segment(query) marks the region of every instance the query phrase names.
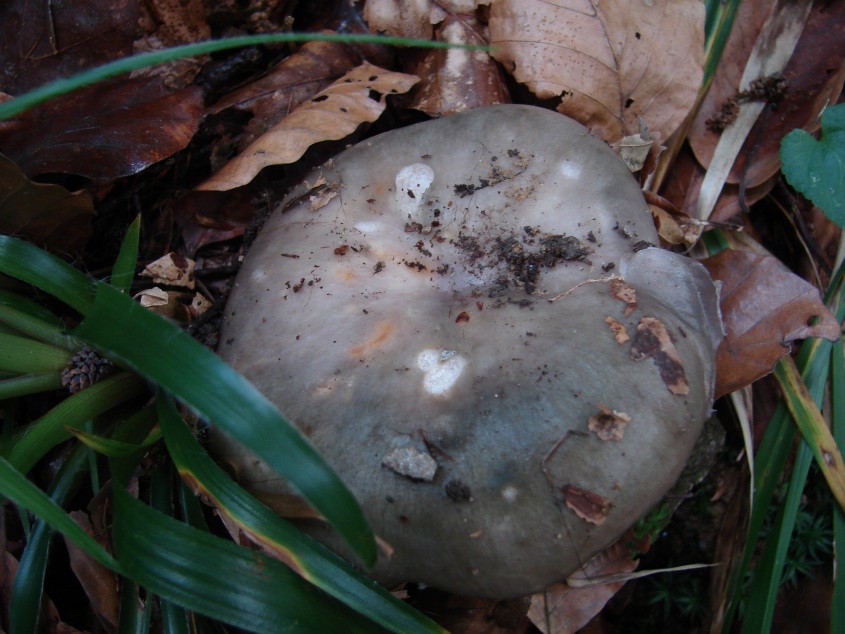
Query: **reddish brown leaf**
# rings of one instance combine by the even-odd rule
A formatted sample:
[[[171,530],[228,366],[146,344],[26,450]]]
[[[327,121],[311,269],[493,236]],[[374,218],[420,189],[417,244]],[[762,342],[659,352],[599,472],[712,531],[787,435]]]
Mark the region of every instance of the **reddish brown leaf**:
[[[120,608],[119,581],[117,575],[112,571],[96,561],[86,552],[69,539],[64,539],[69,555],[71,568],[83,587],[93,609],[97,615],[112,627],[116,627]],[[76,510],[69,515],[88,533],[103,543],[102,537],[98,535],[86,513]]]
[[[258,209],[254,200],[255,193],[242,188],[230,194],[223,195],[217,192],[190,192],[174,206],[177,220],[180,225],[186,254],[191,257],[195,256],[198,250],[205,245],[228,240],[241,236]]]
[[[86,192],[72,193],[58,185],[34,183],[25,177],[15,164],[4,156],[0,155],[0,233],[24,237],[31,242],[52,252],[64,254],[78,254],[84,247],[91,233],[91,222],[95,213],[91,196]]]
[[[493,54],[515,77],[541,98],[562,98],[558,110],[579,121],[614,145],[624,136],[637,133],[641,117],[659,145],[681,124],[695,100],[702,75],[704,6],[696,0],[656,0],[646,3],[635,0],[613,0],[609,2],[553,3],[536,0],[499,0],[492,4],[489,24]]]
[[[352,133],[361,123],[375,121],[386,108],[385,95],[406,92],[418,80],[415,76],[383,70],[366,62],[353,70],[289,115],[253,143],[241,154],[233,159],[216,174],[199,186],[198,190],[227,190],[247,184],[265,167],[270,165],[287,164],[298,160],[311,145],[320,141],[340,139]]]
[[[585,521],[597,525],[602,525],[609,514],[612,507],[611,501],[593,492],[570,484],[566,484],[561,488],[567,507],[571,509],[576,515]]]
[[[649,317],[643,317],[639,322],[630,355],[634,361],[641,361],[647,358],[651,358],[657,368],[664,383],[671,393],[678,395],[683,395],[689,393],[689,386],[683,365],[669,334],[665,327],[659,320]]]
[[[485,51],[470,51],[453,48],[447,50],[439,49],[427,51],[417,65],[411,67],[410,71],[421,78],[421,83],[415,88],[410,107],[418,109],[432,116],[443,116],[483,106],[510,102],[506,86],[495,62]],[[486,27],[471,15],[450,15],[436,29],[436,40],[459,44],[469,44],[486,45],[489,38]]]
[[[47,173],[64,173],[80,175],[99,182],[112,180],[135,173],[185,148],[196,132],[203,107],[201,90],[195,86],[168,95],[163,92],[157,79],[120,79],[86,88],[48,102],[34,111],[31,128],[0,137],[0,147],[30,177]]]
[[[840,325],[822,302],[816,288],[787,270],[776,258],[743,251],[727,250],[702,261],[714,279],[721,281],[721,308],[726,334],[717,354],[717,376],[716,395],[720,396],[741,388],[770,373],[779,359],[788,352],[790,342],[809,337],[822,337],[833,341],[840,337]],[[809,325],[813,318],[820,318],[816,324]]]
[[[729,182],[734,183],[744,180],[748,188],[759,186],[776,174],[780,167],[779,154],[780,139],[795,127],[812,132],[819,128],[819,113],[827,104],[835,102],[842,89],[845,78],[845,41],[842,35],[845,24],[845,13],[829,3],[815,3],[793,54],[783,74],[788,85],[782,101],[772,111],[765,111],[750,132],[729,176]],[[737,88],[751,50],[774,2],[768,0],[764,2],[741,2],[736,21],[709,91],[703,102],[689,135],[689,139],[697,158],[704,166],[708,166],[721,135],[706,123],[720,113],[724,104],[737,96]]]
[[[534,625],[545,634],[570,634],[578,631],[594,618],[625,583],[625,580],[609,583],[577,588],[572,588],[566,583],[555,584],[543,592],[532,596],[528,615]],[[588,578],[634,572],[639,562],[632,559],[630,551],[623,545],[627,540],[621,539],[595,557],[570,577]]]
[[[75,0],[71,2],[34,2],[30,0],[4,0],[0,5],[0,91],[17,95],[59,78],[64,78],[91,67],[131,54],[138,25],[139,5],[138,0],[116,0],[109,2],[98,0]]]
[[[359,57],[347,45],[335,42],[324,42],[315,41],[305,43],[297,52],[286,58],[262,77],[220,99],[209,111],[215,114],[229,108],[252,111],[253,115],[237,148],[242,151],[257,138],[295,109],[357,65]]]

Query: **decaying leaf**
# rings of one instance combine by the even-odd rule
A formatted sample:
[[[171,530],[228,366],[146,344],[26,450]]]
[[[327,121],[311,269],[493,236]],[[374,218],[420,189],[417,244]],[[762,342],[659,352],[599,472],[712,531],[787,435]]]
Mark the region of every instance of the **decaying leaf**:
[[[627,285],[622,279],[614,278],[610,284],[610,293],[613,298],[623,302],[626,304],[624,316],[630,315],[637,307],[636,290],[632,287]]]
[[[36,183],[28,179],[12,161],[0,154],[0,233],[24,237],[31,242],[55,253],[76,254],[82,250],[91,233],[91,221],[95,213],[92,198],[88,192],[72,193],[57,185]]]
[[[92,607],[97,615],[113,628],[117,625],[120,609],[119,579],[114,572],[93,559],[85,550],[77,545],[71,539],[65,539],[71,567],[75,575],[83,587]],[[93,524],[87,513],[80,511],[74,511],[69,514],[74,521],[78,524],[90,535],[99,541],[102,545],[106,545],[103,534],[99,528]],[[93,505],[101,498],[94,498]]]
[[[587,522],[597,525],[602,525],[605,521],[610,512],[612,505],[609,500],[593,492],[570,484],[566,484],[561,489],[565,500],[566,506],[572,510],[577,516]]]
[[[622,344],[630,340],[626,327],[612,316],[606,316],[605,321],[608,325],[617,343]]]
[[[290,163],[299,159],[310,146],[320,141],[339,139],[351,134],[360,123],[376,121],[385,108],[385,95],[407,92],[418,79],[414,76],[384,70],[366,63],[353,70],[286,117],[248,147],[246,151],[232,160],[216,174],[199,186],[198,190],[228,190],[249,183],[265,166]]]
[[[694,103],[702,77],[704,6],[696,0],[612,0],[600,3],[587,0],[566,5],[538,0],[499,0],[492,4],[489,25],[493,55],[521,82],[527,85],[539,98],[562,98],[558,110],[576,119],[612,144],[617,144],[622,137],[637,132],[640,117],[646,122],[657,143],[661,143],[677,128]]]
[[[599,411],[591,416],[588,421],[588,428],[593,432],[602,440],[620,440],[623,438],[626,425],[631,421],[630,417],[627,413],[614,411],[602,404],[598,404]]]
[[[669,333],[660,321],[651,317],[643,317],[639,322],[630,355],[634,361],[641,361],[647,358],[651,358],[658,370],[663,381],[671,393],[678,395],[686,395],[689,391],[689,386],[683,365]]]
[[[163,284],[191,289],[195,288],[195,280],[194,276],[195,262],[175,252],[171,252],[149,264],[141,271],[140,275],[153,278],[153,284]]]
[[[578,631],[594,618],[625,583],[625,580],[616,582],[575,588],[564,582],[550,587],[543,592],[532,596],[528,615],[533,624],[544,634],[570,634]],[[633,572],[637,567],[638,561],[633,559],[629,550],[624,544],[628,540],[620,539],[603,552],[597,555],[571,577],[586,578]]]
[[[789,342],[810,337],[821,337],[836,341],[840,335],[840,327],[836,319],[823,304],[815,287],[787,270],[776,258],[743,251],[727,250],[702,261],[714,279],[721,281],[721,308],[726,334],[717,354],[717,372],[716,395],[720,396],[741,388],[770,373],[779,359],[789,352]]]
[[[135,173],[185,148],[196,132],[203,109],[202,90],[196,86],[168,94],[162,90],[157,79],[119,79],[87,87],[50,101],[32,111],[33,116],[30,127],[0,137],[0,147],[30,178],[45,173],[75,174],[100,182],[108,181]]]

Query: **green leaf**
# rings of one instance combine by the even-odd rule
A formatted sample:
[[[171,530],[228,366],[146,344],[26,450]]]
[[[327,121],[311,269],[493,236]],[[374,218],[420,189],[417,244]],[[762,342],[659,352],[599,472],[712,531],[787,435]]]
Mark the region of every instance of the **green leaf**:
[[[366,565],[373,565],[376,557],[375,541],[365,518],[352,494],[306,438],[300,434],[256,388],[213,353],[182,331],[179,327],[147,310],[111,286],[99,284],[95,301],[88,315],[74,332],[75,336],[95,347],[111,359],[127,365],[170,391],[200,415],[249,448],[295,486],[302,494],[338,531]]]
[[[124,573],[162,598],[194,611],[247,630],[272,634],[280,632],[324,632],[365,633],[378,631],[375,625],[329,599],[276,560],[189,526],[152,509],[133,498],[121,486],[114,486],[115,520],[113,535],[115,549]]]
[[[845,104],[827,107],[822,114],[821,128],[822,132],[821,138],[817,140],[805,131],[798,129],[787,134],[782,140],[780,154],[783,172],[790,185],[811,201],[839,226],[845,228]]]
[[[105,437],[79,429],[68,428],[68,431],[75,436],[88,447],[99,453],[111,457],[128,457],[156,442],[161,436],[160,429],[156,427],[149,433],[148,437],[139,443],[129,443]]]
[[[125,293],[129,293],[135,270],[138,255],[141,219],[139,214],[128,228],[112,270],[111,285]]]
[[[31,373],[44,373],[59,372],[68,365],[73,355],[67,350],[58,348],[52,345],[39,342],[26,337],[21,337],[6,333],[0,333],[0,370],[22,374]]]
[[[168,398],[160,396],[158,401],[159,419],[170,455],[183,478],[206,499],[212,500],[220,513],[228,518],[253,540],[273,552],[302,576],[323,590],[381,625],[398,633],[445,633],[441,627],[388,592],[356,570],[352,566],[280,517],[242,488],[235,484],[207,454],[185,425]]]

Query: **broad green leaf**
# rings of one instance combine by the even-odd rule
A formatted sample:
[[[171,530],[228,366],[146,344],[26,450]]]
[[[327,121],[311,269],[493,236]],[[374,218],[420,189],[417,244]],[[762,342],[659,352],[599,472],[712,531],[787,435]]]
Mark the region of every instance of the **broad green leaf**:
[[[819,140],[802,130],[793,130],[782,139],[780,154],[783,172],[789,184],[820,208],[837,225],[845,228],[845,104],[827,107],[822,114],[821,128],[822,134]]]
[[[113,360],[132,368],[170,391],[200,415],[249,448],[293,484],[314,507],[335,527],[366,565],[372,565],[376,557],[375,542],[366,520],[352,494],[306,438],[299,433],[257,389],[214,354],[170,322],[147,310],[111,286],[99,284],[95,301],[87,316],[73,334],[96,348]]]
[[[69,351],[25,337],[21,337],[6,333],[0,333],[0,370],[23,374],[30,373],[47,373],[60,371],[67,366],[73,356]]]
[[[28,374],[0,380],[0,401],[25,395],[56,390],[62,387],[60,373],[56,372],[55,373],[39,374]]]
[[[114,488],[115,516],[113,535],[115,549],[123,572],[159,597],[199,613],[247,630],[270,634],[281,632],[324,632],[365,633],[381,631],[374,624],[333,601],[274,559],[187,525],[152,509],[132,497],[119,485]]]
[[[45,493],[29,480],[8,461],[0,456],[0,495],[9,499],[17,505],[32,512],[74,542],[96,561],[116,572],[121,572],[118,563],[99,543],[66,514],[64,510]]]
[[[307,580],[346,604],[385,627],[399,633],[444,633],[442,628],[374,583],[343,560],[281,518],[246,491],[235,484],[207,454],[182,421],[169,399],[159,396],[159,418],[169,452],[183,479],[206,498],[212,500],[218,511],[240,527],[245,534],[274,553]]]

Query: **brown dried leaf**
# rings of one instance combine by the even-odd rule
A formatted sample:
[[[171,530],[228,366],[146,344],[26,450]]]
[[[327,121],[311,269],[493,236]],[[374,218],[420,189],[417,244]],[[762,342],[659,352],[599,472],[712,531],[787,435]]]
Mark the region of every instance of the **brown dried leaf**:
[[[160,50],[171,47],[210,39],[212,32],[206,21],[205,11],[201,0],[147,0],[142,4],[143,14],[141,21],[148,32],[133,44],[136,53]],[[157,76],[162,77],[167,87],[175,90],[188,86],[199,73],[209,56],[205,55],[175,60],[136,71],[131,75],[146,77]]]
[[[198,190],[227,190],[249,183],[265,166],[290,163],[299,159],[310,146],[320,141],[339,139],[351,134],[360,123],[376,121],[385,108],[385,95],[407,92],[419,79],[413,76],[384,70],[366,63],[353,70],[286,117],[248,147],[246,151],[233,159],[216,174],[199,186]]]
[[[84,247],[91,233],[91,222],[95,213],[92,198],[88,192],[72,193],[57,185],[35,183],[28,179],[12,161],[0,154],[0,233],[25,237],[29,241],[52,252],[66,254],[79,254]]]
[[[358,56],[347,45],[336,42],[311,41],[306,43],[292,55],[287,57],[265,75],[220,99],[209,111],[214,114],[230,108],[252,111],[253,116],[239,142],[238,150],[243,150],[253,141],[286,116],[294,109],[352,69],[358,64]]]
[[[651,317],[643,317],[639,323],[630,354],[633,361],[641,361],[647,358],[652,358],[660,374],[661,378],[671,393],[677,395],[686,395],[689,391],[689,386],[683,365],[669,333],[660,321]]]
[[[417,0],[409,2],[405,0],[366,0],[363,17],[373,31],[388,35],[429,40],[432,36],[434,20],[432,20],[433,0]]]
[[[827,104],[835,102],[842,89],[845,76],[845,41],[842,35],[845,24],[845,13],[829,3],[814,3],[793,55],[783,73],[788,85],[784,98],[772,109],[765,110],[749,134],[728,178],[728,182],[737,183],[744,179],[747,188],[758,187],[780,170],[779,152],[780,141],[786,133],[798,127],[812,133],[818,129],[820,112]],[[721,135],[708,127],[707,121],[719,114],[724,104],[736,97],[739,83],[752,48],[775,2],[768,0],[764,2],[741,2],[737,17],[717,71],[688,136],[697,158],[706,168],[709,164]]]
[[[533,624],[544,634],[570,634],[578,631],[593,619],[625,583],[625,580],[601,585],[592,585],[587,587],[573,588],[566,583],[555,584],[543,592],[532,596],[528,615]],[[638,562],[632,559],[631,554],[621,539],[592,559],[580,570],[570,576],[589,578],[632,572],[637,568]]]
[[[705,226],[680,210],[667,199],[650,191],[643,192],[660,238],[663,242],[669,245],[676,245],[683,244],[687,246],[693,246],[698,240]]]
[[[91,86],[50,101],[34,110],[32,123],[29,128],[0,137],[0,147],[30,178],[44,173],[66,173],[79,175],[101,182],[133,174],[168,157],[187,146],[197,130],[203,109],[201,88],[193,87],[165,95],[157,79],[120,79]]]
[[[659,145],[680,125],[694,103],[702,77],[704,6],[696,0],[612,0],[600,3],[589,0],[577,0],[565,5],[536,0],[500,0],[492,4],[489,25],[494,56],[521,82],[542,98],[563,97],[558,110],[576,119],[612,144],[618,143],[622,137],[637,132],[641,116]]]
[[[637,307],[636,290],[632,287],[628,286],[622,279],[614,278],[610,284],[610,293],[613,298],[626,303],[624,316],[630,315]]]
[[[609,514],[612,507],[611,501],[591,491],[570,484],[566,484],[561,489],[567,507],[571,509],[577,516],[585,521],[599,526],[603,524]]]
[[[497,65],[485,51],[469,51],[457,48],[428,50],[410,71],[421,78],[421,82],[415,89],[410,107],[420,110],[432,116],[443,116],[483,106],[510,102],[509,95]],[[473,16],[465,15],[458,16],[450,15],[437,27],[436,40],[458,44],[469,44],[486,45],[489,38],[486,27]]]
[[[630,340],[626,327],[612,316],[606,316],[604,321],[607,323],[617,343],[622,344]]]
[[[194,271],[195,267],[195,262],[175,252],[171,252],[147,265],[141,272],[140,276],[152,277],[155,284],[162,284],[193,289],[195,285]]]
[[[840,337],[840,327],[836,319],[823,304],[815,287],[787,270],[776,258],[743,251],[727,250],[702,261],[714,279],[721,282],[721,308],[726,334],[717,354],[717,374],[716,393],[717,397],[739,389],[770,373],[779,359],[790,351],[789,342],[810,337],[821,337],[835,341]],[[820,319],[813,325],[809,325],[814,316]]]
[[[0,5],[0,91],[17,95],[57,79],[65,78],[91,67],[131,54],[139,18],[139,3],[135,0],[116,0],[104,3],[100,0],[75,0],[71,2],[34,2],[30,0],[4,0]]]
[[[599,411],[588,418],[588,428],[593,432],[602,440],[622,440],[625,428],[630,421],[630,416],[626,413],[613,410],[600,403],[598,405]]]
[[[68,552],[71,568],[84,589],[92,607],[97,615],[113,628],[117,625],[120,607],[119,580],[116,574],[112,571],[93,559],[86,551],[78,546],[71,539],[64,539]],[[92,525],[91,521],[86,513],[79,511],[74,511],[69,514],[87,533],[99,541],[102,545],[106,545],[101,537]]]

